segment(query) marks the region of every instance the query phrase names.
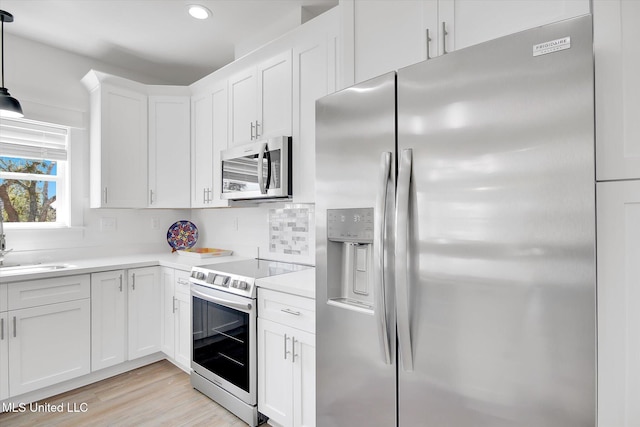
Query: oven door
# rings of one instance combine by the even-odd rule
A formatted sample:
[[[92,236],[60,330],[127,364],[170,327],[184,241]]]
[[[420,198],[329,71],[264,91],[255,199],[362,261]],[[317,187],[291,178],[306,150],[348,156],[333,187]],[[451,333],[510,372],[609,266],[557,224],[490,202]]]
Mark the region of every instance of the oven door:
[[[256,389],[257,385],[256,368],[257,360],[256,337],[256,307],[255,300],[227,293],[192,283],[191,287],[192,307],[192,369],[218,386],[250,405],[257,405]]]
[[[222,187],[221,198],[235,200],[286,197],[290,196],[290,137],[278,137],[232,148],[221,152],[222,166]]]

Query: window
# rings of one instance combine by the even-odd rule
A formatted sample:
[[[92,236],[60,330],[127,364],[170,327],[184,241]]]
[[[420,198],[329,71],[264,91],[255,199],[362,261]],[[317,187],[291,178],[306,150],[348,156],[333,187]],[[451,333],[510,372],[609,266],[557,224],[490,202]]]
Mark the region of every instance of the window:
[[[3,205],[2,214],[5,223],[51,224],[68,225],[68,210],[66,194],[66,171],[68,138],[69,129],[61,126],[21,119],[4,119],[0,120],[0,199]]]

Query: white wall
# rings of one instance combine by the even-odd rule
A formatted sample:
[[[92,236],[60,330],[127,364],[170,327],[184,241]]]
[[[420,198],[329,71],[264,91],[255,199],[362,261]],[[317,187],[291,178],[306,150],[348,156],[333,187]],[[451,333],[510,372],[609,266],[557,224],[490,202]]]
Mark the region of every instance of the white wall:
[[[71,153],[70,183],[72,198],[72,227],[63,229],[34,230],[14,229],[9,225],[5,228],[7,247],[15,250],[6,257],[5,263],[35,261],[44,262],[91,256],[119,255],[141,251],[170,251],[166,239],[166,230],[176,220],[189,218],[190,210],[93,210],[88,208],[89,204],[88,182],[89,176],[88,113],[88,93],[79,81],[92,68],[149,84],[163,84],[156,79],[31,41],[7,34],[5,40],[5,82],[11,94],[21,102],[26,118],[74,126]],[[102,229],[102,218],[108,222],[116,224],[115,229]],[[153,228],[154,218],[158,226]]]

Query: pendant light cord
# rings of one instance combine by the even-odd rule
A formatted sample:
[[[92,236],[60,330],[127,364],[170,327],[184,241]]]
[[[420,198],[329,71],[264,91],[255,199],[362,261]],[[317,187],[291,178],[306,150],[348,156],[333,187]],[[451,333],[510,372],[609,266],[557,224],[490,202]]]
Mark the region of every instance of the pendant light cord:
[[[1,22],[1,27],[0,31],[1,35],[1,42],[0,40],[1,46],[1,62],[2,60],[1,68],[2,66],[1,75],[2,83],[1,87],[4,88],[4,17],[2,17]]]

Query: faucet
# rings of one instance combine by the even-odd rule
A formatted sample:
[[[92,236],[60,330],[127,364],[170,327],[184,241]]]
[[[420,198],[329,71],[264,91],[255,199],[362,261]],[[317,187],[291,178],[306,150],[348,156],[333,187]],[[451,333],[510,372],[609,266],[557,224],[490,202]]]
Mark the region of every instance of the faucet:
[[[0,265],[2,267],[5,255],[13,250],[13,249],[6,250],[6,240],[4,232],[4,222],[3,217],[2,210],[4,210],[4,203],[0,198]]]

